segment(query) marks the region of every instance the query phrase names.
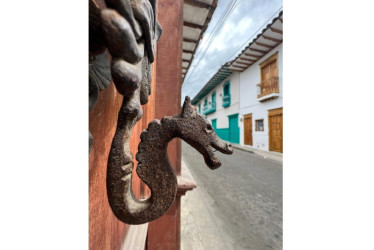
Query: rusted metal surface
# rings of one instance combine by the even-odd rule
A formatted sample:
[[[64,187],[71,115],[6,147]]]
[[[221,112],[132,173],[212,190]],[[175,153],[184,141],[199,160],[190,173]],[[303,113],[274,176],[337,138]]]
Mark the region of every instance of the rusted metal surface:
[[[155,120],[149,123],[148,127],[141,135],[141,139],[136,157],[138,161],[137,173],[141,180],[145,182],[151,190],[151,197],[146,200],[136,200],[132,194],[131,181],[133,164],[127,143],[130,133],[128,125],[137,120],[141,113],[140,106],[129,103],[119,113],[119,118],[116,133],[114,137],[108,163],[107,182],[108,196],[111,207],[116,216],[122,221],[129,224],[142,224],[158,218],[166,212],[174,201],[177,190],[177,180],[173,169],[169,162],[167,155],[167,145],[173,138],[178,137],[184,140],[188,143],[203,155],[205,162],[209,168],[214,169],[218,168],[222,164],[213,152],[213,148],[223,153],[232,154],[232,146],[219,138],[215,133],[210,123],[204,117],[197,113],[191,104],[189,97],[186,97],[181,114],[171,117],[165,117],[161,120]]]
[[[103,53],[98,55],[90,56],[89,71],[89,111],[91,111],[96,104],[98,98],[99,92],[103,90],[109,86],[111,79],[110,66],[107,53],[104,51]],[[89,131],[89,153],[91,150],[93,141],[93,137]]]
[[[106,48],[104,40],[103,31],[101,27],[102,23],[100,17],[100,10],[98,6],[91,0],[89,3],[89,70],[89,111],[91,111],[95,105],[98,99],[99,91],[103,90],[109,86],[111,80],[110,65],[108,60],[108,56],[106,52]],[[93,136],[89,131],[89,152],[91,151],[93,142]]]
[[[218,168],[221,164],[213,152],[212,148],[227,154],[232,154],[232,146],[219,139],[213,130],[212,126],[204,117],[197,113],[191,105],[189,97],[186,97],[182,113],[172,117],[168,117],[150,122],[147,129],[141,133],[141,139],[136,157],[138,162],[137,173],[141,180],[149,186],[152,195],[146,200],[137,200],[132,190],[132,170],[134,165],[129,145],[129,141],[132,129],[142,116],[141,105],[146,104],[151,91],[150,87],[156,42],[161,34],[161,28],[156,18],[156,0],[106,0],[108,8],[98,11],[90,11],[90,22],[92,17],[95,21],[94,34],[102,34],[104,38],[91,43],[96,52],[102,50],[102,40],[112,57],[110,70],[112,78],[118,92],[124,96],[122,105],[118,115],[117,128],[112,143],[108,159],[107,174],[107,191],[109,203],[114,213],[119,220],[129,224],[142,224],[158,218],[165,214],[175,200],[177,189],[177,181],[176,176],[167,156],[167,145],[173,138],[178,137],[184,140],[200,152],[204,157],[206,164],[212,169]],[[92,94],[93,98],[98,95],[97,89],[93,89]]]

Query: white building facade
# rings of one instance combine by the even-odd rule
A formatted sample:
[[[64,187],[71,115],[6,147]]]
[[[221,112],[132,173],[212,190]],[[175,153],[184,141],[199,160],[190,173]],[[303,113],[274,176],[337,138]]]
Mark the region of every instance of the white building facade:
[[[283,88],[283,46],[280,44],[251,66],[240,74],[240,117],[242,122],[240,122],[240,144],[244,146],[254,147],[261,150],[270,151],[283,152]],[[266,85],[266,81],[272,81],[268,85],[275,85],[274,89],[270,89],[261,96],[261,85]],[[267,70],[272,71],[267,79],[263,79],[267,73],[263,73]]]
[[[280,11],[277,15],[244,49],[234,60],[230,61],[227,67],[231,72],[237,72],[239,75],[239,111],[240,145],[247,147],[268,151],[283,153],[283,50],[283,11]]]
[[[239,74],[230,72],[229,73],[224,65],[212,78],[196,96],[192,101],[192,104],[197,106],[198,111],[207,118],[211,122],[214,129],[218,136],[222,139],[230,142],[239,144],[240,140],[239,121],[239,78]]]
[[[283,41],[283,14],[281,10],[274,19],[253,39],[236,58],[225,64],[209,81],[192,100],[192,104],[197,106],[200,113],[206,116],[221,139],[250,148],[283,153]]]
[[[283,53],[283,11],[280,11],[262,30],[235,59],[229,62],[227,67],[229,71],[239,73],[239,111],[240,145],[247,147],[268,151],[283,153]]]

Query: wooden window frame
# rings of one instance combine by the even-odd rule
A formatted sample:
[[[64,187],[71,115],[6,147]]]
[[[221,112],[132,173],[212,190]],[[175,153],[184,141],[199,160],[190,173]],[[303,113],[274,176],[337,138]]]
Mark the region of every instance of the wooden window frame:
[[[259,98],[267,95],[273,93],[279,93],[279,70],[278,51],[274,53],[265,60],[259,64],[260,68],[260,74],[261,82],[257,85],[260,85],[260,94],[257,95],[257,98]],[[277,81],[276,86],[272,88],[273,90],[269,92],[270,91],[266,91],[267,89],[268,88],[263,86],[265,85],[263,85],[265,81],[271,81],[272,78],[266,79],[264,79],[264,74],[263,72],[264,68],[275,61],[276,69],[276,75]]]
[[[263,132],[264,130],[264,119],[256,119],[255,122],[255,131]],[[262,130],[259,129],[258,122],[261,121],[262,121]]]
[[[261,63],[259,64],[261,71],[261,82],[264,81],[262,71],[263,68],[266,67],[266,66],[274,61],[276,61],[277,70],[277,74],[279,77],[278,61],[278,51],[277,51],[268,58]]]
[[[277,76],[279,76],[278,59],[278,51],[277,51],[261,63],[258,65],[260,65],[261,81],[262,82],[264,81],[263,76],[263,75],[262,71],[264,67],[265,67],[274,61],[275,61],[277,69]]]

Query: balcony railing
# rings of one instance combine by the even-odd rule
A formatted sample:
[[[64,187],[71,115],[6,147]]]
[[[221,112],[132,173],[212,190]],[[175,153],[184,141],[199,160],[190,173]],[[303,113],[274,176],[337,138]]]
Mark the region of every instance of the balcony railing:
[[[216,103],[212,103],[208,104],[209,105],[203,107],[203,114],[206,115],[212,113],[216,111]]]
[[[274,96],[278,97],[278,95],[273,95],[271,94],[279,93],[279,78],[277,77],[272,77],[258,84],[257,83],[258,89],[258,93],[257,98],[261,100],[258,101],[262,101],[268,98],[264,98],[262,97],[268,96],[272,98],[276,97]]]
[[[227,107],[230,106],[231,102],[231,98],[230,95],[225,95],[227,96],[223,96],[222,101],[222,105],[223,107]]]

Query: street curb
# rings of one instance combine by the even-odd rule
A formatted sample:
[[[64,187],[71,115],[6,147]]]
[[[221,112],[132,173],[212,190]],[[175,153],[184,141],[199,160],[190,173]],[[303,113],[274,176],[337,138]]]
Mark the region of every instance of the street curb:
[[[233,147],[242,151],[244,151],[258,155],[266,159],[271,159],[279,162],[283,162],[283,155],[281,154],[276,153],[272,152],[269,152],[261,150],[251,149],[253,148],[247,148],[243,146],[236,144],[231,143]]]

